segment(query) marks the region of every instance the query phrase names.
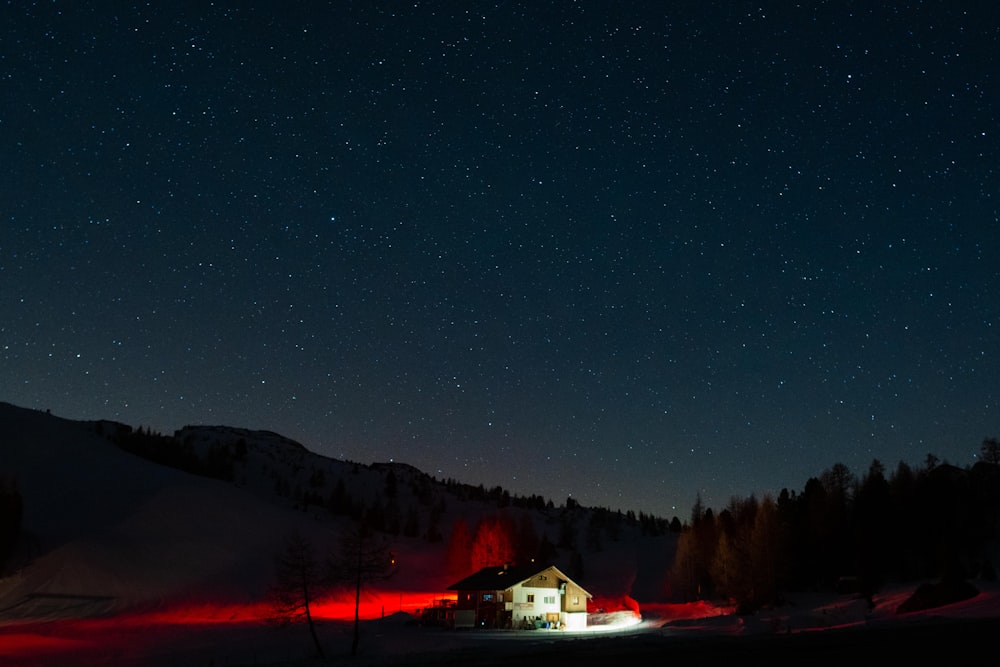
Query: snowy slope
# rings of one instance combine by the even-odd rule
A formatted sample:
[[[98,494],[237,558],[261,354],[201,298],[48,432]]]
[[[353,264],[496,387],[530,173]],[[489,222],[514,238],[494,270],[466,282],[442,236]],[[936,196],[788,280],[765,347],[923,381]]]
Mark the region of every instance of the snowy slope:
[[[227,598],[240,600],[259,597],[265,590],[273,558],[286,534],[299,523],[309,524],[309,518],[288,511],[225,482],[195,476],[148,462],[121,450],[96,432],[94,423],[75,422],[3,404],[0,408],[0,433],[4,437],[2,470],[16,475],[24,504],[23,528],[27,534],[18,556],[31,563],[0,582],[0,608],[6,616],[58,615],[114,611],[181,599]]]
[[[367,465],[325,458],[278,434],[223,426],[186,426],[173,437],[203,455],[219,447],[239,453],[230,481],[205,478],[156,464],[120,449],[109,437],[121,424],[76,421],[0,403],[0,437],[4,438],[0,475],[16,475],[24,503],[24,531],[17,572],[0,580],[0,620],[89,615],[182,602],[244,604],[262,599],[273,575],[273,560],[292,530],[306,534],[322,549],[332,549],[350,519],[334,515],[316,500],[329,498],[339,484],[353,503],[380,503],[401,518],[413,508],[420,516],[420,535],[393,537],[393,546],[405,567],[391,583],[393,591],[443,592],[456,577],[445,568],[448,533],[457,518],[474,527],[480,516],[506,512],[516,521],[527,513],[540,536],[556,543],[564,520],[561,509],[498,508],[495,501],[471,500],[413,467],[401,463]],[[643,539],[635,526],[626,527],[615,540],[604,539],[598,549],[585,548],[588,511],[580,508],[574,515],[580,548],[585,554],[583,585],[603,599],[615,599],[638,590],[654,599],[662,590],[663,576],[670,562],[671,538]],[[439,515],[440,540],[425,540],[433,508]],[[396,481],[391,495],[387,487],[390,475]],[[569,568],[567,560],[556,560],[557,566]]]

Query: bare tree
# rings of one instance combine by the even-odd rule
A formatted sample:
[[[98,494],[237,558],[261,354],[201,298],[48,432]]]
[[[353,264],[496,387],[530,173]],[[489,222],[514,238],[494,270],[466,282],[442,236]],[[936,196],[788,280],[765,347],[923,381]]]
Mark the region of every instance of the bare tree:
[[[284,549],[275,559],[275,580],[270,592],[271,601],[278,621],[283,623],[306,622],[319,657],[325,657],[323,649],[317,634],[310,606],[326,583],[312,543],[300,534],[294,533],[287,538]]]
[[[376,537],[362,522],[344,534],[339,549],[330,560],[329,577],[331,583],[344,587],[353,587],[355,596],[354,628],[351,655],[356,657],[360,638],[360,627],[359,610],[361,591],[364,584],[388,578],[396,571],[395,556],[385,541]]]

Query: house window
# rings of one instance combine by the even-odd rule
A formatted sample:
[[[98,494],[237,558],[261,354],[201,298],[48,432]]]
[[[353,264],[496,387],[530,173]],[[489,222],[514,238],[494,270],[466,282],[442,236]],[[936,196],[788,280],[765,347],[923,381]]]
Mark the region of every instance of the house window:
[[[572,603],[574,606],[578,606],[580,602],[578,596],[574,596],[572,599]]]
[[[534,598],[535,598],[534,594],[527,594],[527,602],[530,603],[534,603]]]
[[[491,593],[483,593],[482,597],[482,601],[485,602],[492,602],[494,597],[495,596]]]
[[[544,604],[555,604],[556,599],[555,596],[545,596],[544,599]]]

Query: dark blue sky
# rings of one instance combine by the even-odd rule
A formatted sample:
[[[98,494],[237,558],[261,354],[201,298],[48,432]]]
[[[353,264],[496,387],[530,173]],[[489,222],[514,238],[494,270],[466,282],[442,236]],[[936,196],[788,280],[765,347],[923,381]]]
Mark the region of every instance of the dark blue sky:
[[[1000,435],[1000,173],[1000,13],[988,3],[748,3],[339,2],[15,3],[0,7],[0,314],[0,400],[80,419],[111,418],[169,433],[185,424],[221,424],[278,431],[323,454],[365,463],[395,459],[437,475],[529,494],[686,518],[697,495],[714,508],[736,496],[802,489],[807,479],[841,461],[861,475],[871,462],[922,464],[928,453],[960,466],[973,463],[983,437]]]

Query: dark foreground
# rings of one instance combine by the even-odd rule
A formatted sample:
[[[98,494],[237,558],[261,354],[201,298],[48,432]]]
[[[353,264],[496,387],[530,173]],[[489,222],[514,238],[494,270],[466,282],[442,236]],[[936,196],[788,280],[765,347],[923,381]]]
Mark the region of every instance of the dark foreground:
[[[681,627],[644,627],[609,635],[569,635],[561,633],[486,633],[420,628],[409,624],[386,627],[376,622],[366,624],[358,657],[350,657],[351,632],[349,623],[323,623],[320,628],[327,659],[309,658],[311,643],[304,627],[278,628],[260,625],[129,627],[110,622],[78,628],[73,624],[46,623],[29,632],[0,627],[0,666],[23,667],[97,666],[134,667],[185,667],[189,665],[288,667],[344,666],[401,667],[421,665],[495,667],[637,667],[649,665],[771,665],[861,667],[902,667],[995,664],[1000,645],[1000,617],[959,620],[920,617],[903,620],[895,617],[841,629],[804,630],[787,634],[731,634]]]
[[[1000,648],[1000,619],[979,619],[965,621],[935,620],[776,635],[734,636],[673,636],[668,628],[661,632],[625,636],[555,640],[549,643],[505,646],[493,644],[439,653],[426,653],[367,662],[363,658],[352,660],[349,664],[392,665],[462,665],[520,667],[565,665],[576,667],[626,667],[634,665],[749,665],[766,662],[782,665],[840,665],[850,667],[885,663],[889,667],[934,663],[947,665],[993,663]]]

